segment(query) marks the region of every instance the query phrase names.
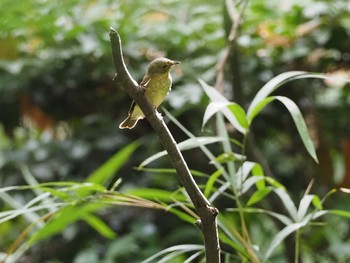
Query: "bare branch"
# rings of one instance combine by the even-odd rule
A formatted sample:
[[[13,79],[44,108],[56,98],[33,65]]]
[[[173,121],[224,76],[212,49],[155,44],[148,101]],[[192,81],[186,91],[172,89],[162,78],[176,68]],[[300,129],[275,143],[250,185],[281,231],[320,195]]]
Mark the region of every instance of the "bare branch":
[[[216,66],[217,72],[217,77],[216,82],[214,87],[220,92],[223,93],[224,75],[224,70],[227,63],[233,51],[235,44],[237,35],[237,31],[243,15],[249,0],[244,0],[239,4],[243,4],[239,12],[236,8],[235,9],[232,0],[226,0],[227,9],[229,10],[229,14],[232,21],[232,24],[230,32],[228,38],[228,43],[223,55],[219,62],[218,62]]]
[[[218,210],[211,205],[200,190],[191,174],[189,169],[172,135],[162,118],[153,108],[148,99],[143,92],[139,92],[140,88],[136,82],[131,76],[126,67],[123,59],[120,36],[112,27],[109,32],[113,56],[113,60],[116,71],[116,75],[114,80],[119,88],[123,88],[139,106],[145,115],[147,119],[157,134],[170,159],[177,173],[179,180],[186,190],[199,216],[201,223],[201,227],[204,239],[207,263],[220,263],[220,250],[217,227],[216,220]]]

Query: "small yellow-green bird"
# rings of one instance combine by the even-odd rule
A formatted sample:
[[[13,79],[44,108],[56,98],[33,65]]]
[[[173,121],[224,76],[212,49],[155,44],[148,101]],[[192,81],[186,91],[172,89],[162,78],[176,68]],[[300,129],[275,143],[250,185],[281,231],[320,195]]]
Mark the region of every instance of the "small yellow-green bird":
[[[169,91],[171,90],[172,80],[170,73],[171,68],[175,65],[180,63],[179,61],[175,61],[165,58],[157,58],[151,62],[148,66],[147,74],[144,77],[140,84],[141,87],[145,89],[145,94],[148,98],[154,107],[156,109],[164,100]],[[124,128],[133,129],[139,120],[144,118],[145,116],[142,111],[137,104],[133,100],[127,117],[119,126],[120,129],[126,129]]]

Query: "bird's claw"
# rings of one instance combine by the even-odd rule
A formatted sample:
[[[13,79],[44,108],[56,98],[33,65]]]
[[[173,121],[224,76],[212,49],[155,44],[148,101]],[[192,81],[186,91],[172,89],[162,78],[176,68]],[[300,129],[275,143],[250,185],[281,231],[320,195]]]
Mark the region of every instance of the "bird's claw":
[[[137,91],[143,94],[146,92],[146,87],[145,87],[141,85],[139,85],[139,91]]]

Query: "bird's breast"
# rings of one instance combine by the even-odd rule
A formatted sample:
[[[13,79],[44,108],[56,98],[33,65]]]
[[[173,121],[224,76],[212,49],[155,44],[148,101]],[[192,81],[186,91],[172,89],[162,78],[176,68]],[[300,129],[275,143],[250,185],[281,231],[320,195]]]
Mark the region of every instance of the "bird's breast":
[[[149,82],[147,84],[146,90],[146,94],[154,106],[157,107],[161,104],[168,93],[171,87],[172,81],[170,74],[159,74],[151,77]]]

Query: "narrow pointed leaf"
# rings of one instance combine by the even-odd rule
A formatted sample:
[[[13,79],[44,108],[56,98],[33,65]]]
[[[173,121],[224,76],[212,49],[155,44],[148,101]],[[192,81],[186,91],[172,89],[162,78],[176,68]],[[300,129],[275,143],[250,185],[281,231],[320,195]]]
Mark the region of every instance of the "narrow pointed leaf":
[[[230,102],[221,94],[214,88],[205,83],[203,80],[199,79],[199,81],[203,89],[211,101],[217,104],[213,104],[210,108],[206,110],[205,119],[204,117],[203,124],[216,112],[221,111],[224,115],[229,121],[237,130],[243,134],[247,133],[247,129],[240,124],[240,120],[246,127],[248,125],[248,121],[246,119],[244,111],[238,104]],[[226,107],[231,104],[236,105],[231,108]],[[239,115],[237,120],[235,114]]]
[[[107,182],[125,163],[130,157],[130,156],[140,144],[138,141],[137,141],[128,145],[116,153],[101,166],[95,171],[87,178],[87,182],[90,182],[98,184],[103,184]]]
[[[278,189],[274,189],[274,191],[278,196],[281,200],[284,206],[289,213],[291,217],[295,221],[297,221],[297,210],[295,206],[295,205],[290,197],[287,192],[282,189],[283,188],[276,188]]]
[[[116,237],[116,236],[115,232],[98,217],[92,214],[88,214],[84,216],[83,220],[86,222],[99,233],[103,236],[107,238],[112,239]]]
[[[209,197],[210,193],[213,191],[213,187],[215,183],[215,182],[222,173],[223,169],[219,169],[221,170],[218,170],[211,175],[207,182],[205,186],[204,193],[205,196],[208,197]]]
[[[267,187],[261,190],[259,190],[255,192],[254,193],[250,198],[247,203],[247,206],[251,206],[256,203],[263,199],[263,198],[269,194],[272,190],[271,188],[267,188]]]
[[[289,71],[291,72],[286,72],[279,75],[275,77],[265,84],[256,95],[248,108],[247,115],[250,120],[251,118],[252,113],[257,105],[274,91],[286,83],[297,79],[310,78],[318,78],[323,79],[330,78],[323,74],[313,73],[312,73],[300,71]]]
[[[304,218],[310,205],[311,204],[314,197],[314,195],[305,195],[301,200],[299,206],[297,214],[298,221],[302,221]]]
[[[179,149],[182,151],[200,147],[200,145],[204,145],[218,142],[223,140],[222,138],[216,137],[194,137],[186,140],[178,144]],[[167,153],[166,151],[162,151],[149,157],[141,163],[138,167],[138,169],[142,169],[145,166],[162,157],[168,154]]]
[[[290,113],[297,128],[299,134],[307,151],[314,160],[318,163],[318,161],[315,148],[311,139],[306,125],[302,115],[299,109],[295,103],[290,99],[286,97],[280,96],[276,96],[275,98],[284,104],[285,108],[286,107]]]
[[[266,262],[272,254],[276,248],[280,245],[287,236],[299,229],[305,225],[304,223],[295,223],[290,225],[289,225],[284,228],[275,236],[267,250],[264,257],[264,262]]]

